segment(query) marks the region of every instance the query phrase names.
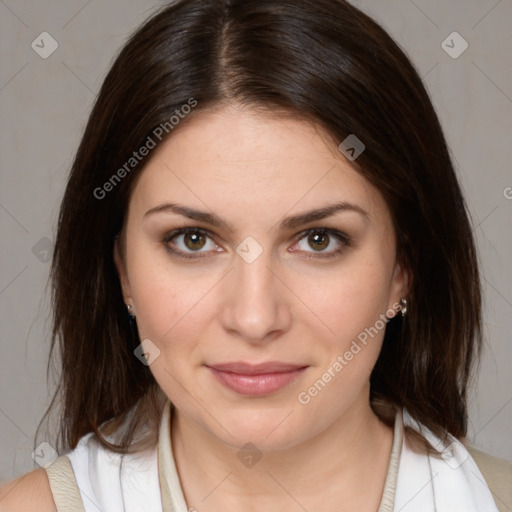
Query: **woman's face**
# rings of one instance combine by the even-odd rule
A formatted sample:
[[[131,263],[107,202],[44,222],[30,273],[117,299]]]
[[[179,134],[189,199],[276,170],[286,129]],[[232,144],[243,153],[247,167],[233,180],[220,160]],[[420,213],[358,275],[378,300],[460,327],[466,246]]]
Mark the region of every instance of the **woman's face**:
[[[396,263],[394,231],[390,214],[381,194],[348,164],[341,153],[327,144],[325,133],[302,121],[259,116],[246,109],[232,107],[204,114],[178,128],[156,151],[135,184],[125,224],[126,258],[123,262],[116,243],[114,254],[126,302],[133,305],[141,340],[151,340],[143,343],[154,377],[181,415],[222,441],[237,448],[250,442],[262,450],[283,449],[308,440],[339,422],[369,409],[369,377],[380,351],[387,318],[397,312],[399,300],[406,293],[406,275]],[[189,233],[174,233],[187,227]]]

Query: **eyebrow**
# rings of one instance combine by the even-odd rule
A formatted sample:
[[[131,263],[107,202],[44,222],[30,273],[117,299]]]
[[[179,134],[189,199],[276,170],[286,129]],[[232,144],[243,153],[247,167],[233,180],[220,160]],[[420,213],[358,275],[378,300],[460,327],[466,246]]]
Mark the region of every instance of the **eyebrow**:
[[[339,212],[355,212],[364,217],[366,221],[369,221],[369,215],[364,209],[357,205],[347,202],[340,202],[285,218],[280,223],[280,230],[293,229],[308,223],[321,220],[331,216]],[[144,218],[155,214],[172,212],[194,220],[203,222],[216,227],[226,226],[229,230],[234,231],[229,223],[214,213],[210,213],[198,210],[174,203],[165,203],[149,210],[144,214]]]

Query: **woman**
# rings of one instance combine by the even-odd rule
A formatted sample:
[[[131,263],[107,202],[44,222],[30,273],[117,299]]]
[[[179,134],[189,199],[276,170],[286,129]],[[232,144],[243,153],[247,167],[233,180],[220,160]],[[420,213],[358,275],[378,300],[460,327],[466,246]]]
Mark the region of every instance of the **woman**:
[[[176,511],[280,510],[494,512],[510,505],[511,465],[463,446],[467,425],[467,384],[481,345],[481,299],[475,248],[468,216],[439,123],[423,84],[406,56],[376,23],[342,0],[180,1],[168,5],[143,25],[125,45],[104,82],[77,153],[61,209],[52,270],[55,315],[53,337],[61,351],[62,379],[53,404],[62,399],[61,458],[4,489],[6,511],[37,505],[37,510]]]

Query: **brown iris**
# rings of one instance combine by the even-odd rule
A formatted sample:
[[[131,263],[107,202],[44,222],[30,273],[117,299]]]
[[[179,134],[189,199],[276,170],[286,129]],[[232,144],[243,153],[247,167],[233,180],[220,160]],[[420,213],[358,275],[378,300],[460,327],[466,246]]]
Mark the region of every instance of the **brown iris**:
[[[328,246],[329,242],[329,235],[325,233],[317,232],[313,232],[308,237],[308,242],[312,248],[316,250],[320,250],[324,249]]]
[[[200,249],[205,245],[206,239],[205,235],[201,233],[197,232],[192,232],[190,233],[185,233],[184,238],[184,242],[188,249],[192,250],[196,250]]]

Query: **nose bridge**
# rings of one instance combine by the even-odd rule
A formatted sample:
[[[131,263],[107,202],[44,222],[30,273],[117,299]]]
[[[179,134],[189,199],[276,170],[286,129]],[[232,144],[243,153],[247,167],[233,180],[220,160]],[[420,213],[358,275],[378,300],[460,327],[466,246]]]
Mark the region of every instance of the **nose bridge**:
[[[273,282],[274,275],[270,270],[272,262],[270,256],[261,254],[258,258],[251,262],[247,262],[242,258],[237,258],[235,265],[235,277],[240,287],[240,293],[243,298],[244,295],[257,301],[259,294],[268,295],[273,286]]]
[[[282,290],[272,268],[272,255],[270,251],[263,250],[255,251],[255,246],[251,246],[250,240],[248,247],[241,243],[237,250],[238,254],[235,260],[228,293],[222,308],[222,320],[226,329],[236,332],[247,340],[260,340],[273,331],[284,329],[289,319],[289,313],[282,294]],[[244,248],[250,250],[240,253]]]
[[[273,264],[272,251],[268,248],[262,246],[255,238],[248,236],[238,246],[236,250],[237,256],[234,262],[235,268],[234,276],[240,288],[239,291],[241,298],[245,296],[256,300],[260,294],[268,294],[273,284],[273,274],[269,269]]]

